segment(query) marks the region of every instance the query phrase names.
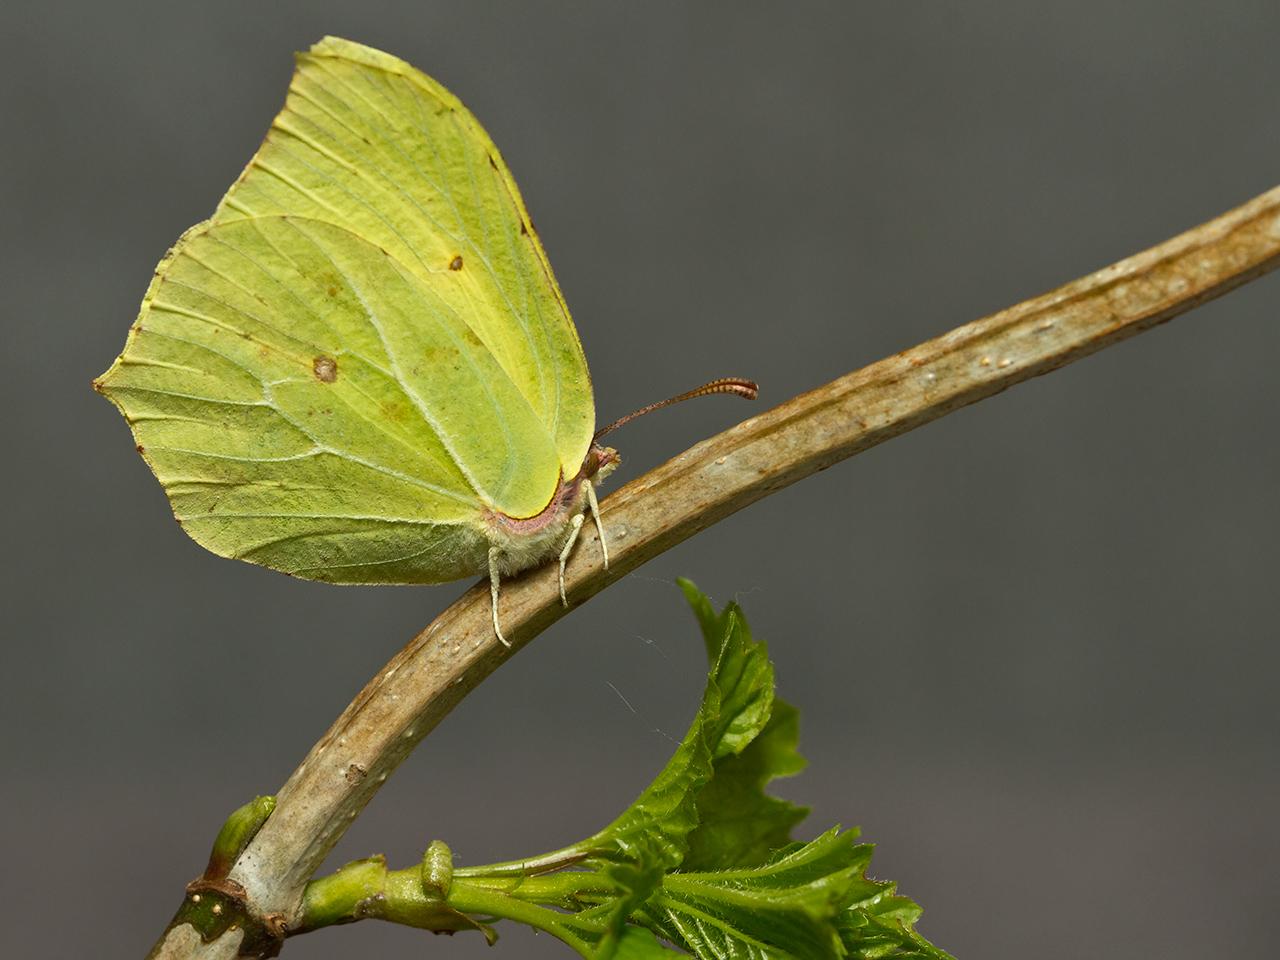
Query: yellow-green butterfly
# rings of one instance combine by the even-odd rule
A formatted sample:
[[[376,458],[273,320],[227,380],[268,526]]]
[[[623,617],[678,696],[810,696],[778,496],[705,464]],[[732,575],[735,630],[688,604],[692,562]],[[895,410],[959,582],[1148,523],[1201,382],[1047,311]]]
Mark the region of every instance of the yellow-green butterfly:
[[[607,555],[594,488],[618,463],[617,453],[596,443],[595,418],[590,378],[578,336],[514,181],[488,135],[457,99],[432,79],[388,53],[328,37],[299,57],[286,102],[260,149],[209,219],[186,232],[159,265],[122,354],[95,385],[119,407],[186,532],[209,550],[302,577],[336,583],[439,583],[489,571],[495,634],[504,642],[498,619],[498,579],[559,555],[562,598],[564,564],[590,508]],[[751,382],[722,379],[689,394],[724,392],[755,396]]]

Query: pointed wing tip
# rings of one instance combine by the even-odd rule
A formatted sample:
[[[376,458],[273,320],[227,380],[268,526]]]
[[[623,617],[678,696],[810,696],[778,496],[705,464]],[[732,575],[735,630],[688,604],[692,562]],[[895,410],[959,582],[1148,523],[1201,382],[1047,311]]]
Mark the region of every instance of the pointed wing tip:
[[[325,35],[306,51],[297,53],[294,58],[299,61],[314,57],[328,57],[347,60],[362,65],[381,69],[391,72],[402,72],[413,69],[408,63],[393,55],[378,49],[355,41],[332,35]]]
[[[360,44],[335,35],[327,34],[312,44],[306,51],[299,51],[300,55],[309,54],[324,54],[344,51],[352,47],[360,47]]]

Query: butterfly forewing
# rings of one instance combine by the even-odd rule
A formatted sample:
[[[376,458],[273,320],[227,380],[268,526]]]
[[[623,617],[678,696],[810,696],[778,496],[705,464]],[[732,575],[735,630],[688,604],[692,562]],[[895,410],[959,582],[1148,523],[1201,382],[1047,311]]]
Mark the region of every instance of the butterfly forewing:
[[[403,269],[416,275],[474,332],[524,398],[553,443],[567,474],[578,472],[594,431],[594,408],[589,377],[578,337],[514,182],[492,141],[459,100],[428,76],[392,56],[336,38],[326,38],[300,57],[286,102],[257,155],[219,206],[214,222],[271,214],[299,215],[340,225],[387,252]]]

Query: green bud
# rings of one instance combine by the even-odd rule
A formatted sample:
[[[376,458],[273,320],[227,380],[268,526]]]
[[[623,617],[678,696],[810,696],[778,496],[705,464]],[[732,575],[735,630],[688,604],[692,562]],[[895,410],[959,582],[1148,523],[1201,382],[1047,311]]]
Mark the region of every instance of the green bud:
[[[421,881],[424,894],[443,900],[448,898],[452,885],[453,867],[451,850],[444,842],[436,840],[429,845],[423,857],[421,867]]]
[[[215,839],[204,875],[205,880],[218,880],[226,877],[234,863],[273,811],[276,802],[274,796],[260,796],[234,811],[224,823]]]

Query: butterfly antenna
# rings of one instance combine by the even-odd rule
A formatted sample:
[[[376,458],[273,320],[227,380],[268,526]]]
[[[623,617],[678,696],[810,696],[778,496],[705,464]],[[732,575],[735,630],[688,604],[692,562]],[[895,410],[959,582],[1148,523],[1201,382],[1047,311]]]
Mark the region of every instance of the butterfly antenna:
[[[716,394],[733,394],[751,400],[756,399],[759,387],[754,381],[738,378],[721,378],[680,394],[658,402],[652,403],[614,421],[596,432],[592,440],[597,441],[612,431],[637,418],[661,408],[698,397]]]

